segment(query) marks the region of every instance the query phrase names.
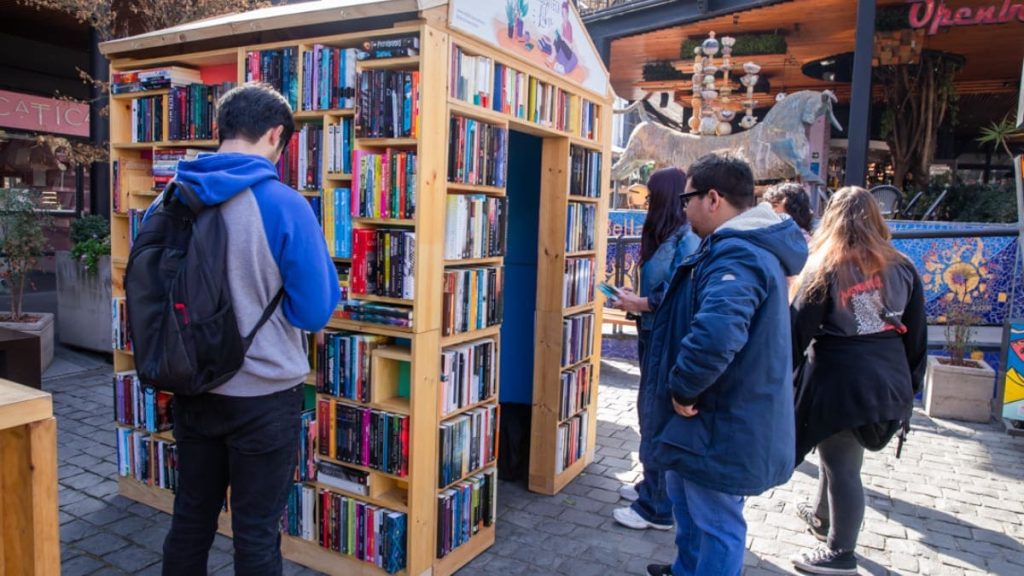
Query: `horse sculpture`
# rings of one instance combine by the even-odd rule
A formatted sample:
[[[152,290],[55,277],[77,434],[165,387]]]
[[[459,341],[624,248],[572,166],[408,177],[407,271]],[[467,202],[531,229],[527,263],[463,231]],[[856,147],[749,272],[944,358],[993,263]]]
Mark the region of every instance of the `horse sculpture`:
[[[762,121],[749,130],[726,136],[698,136],[682,133],[652,122],[643,122],[632,131],[626,148],[618,162],[611,167],[612,179],[623,179],[644,164],[653,161],[656,169],[672,166],[685,168],[700,157],[710,153],[731,154],[745,159],[751,166],[756,180],[780,179],[798,176],[807,182],[821,182],[821,178],[810,170],[808,128],[820,117],[827,114],[829,120],[837,129],[843,130],[832,111],[832,104],[837,101],[832,91],[800,91],[785,97],[770,110]]]

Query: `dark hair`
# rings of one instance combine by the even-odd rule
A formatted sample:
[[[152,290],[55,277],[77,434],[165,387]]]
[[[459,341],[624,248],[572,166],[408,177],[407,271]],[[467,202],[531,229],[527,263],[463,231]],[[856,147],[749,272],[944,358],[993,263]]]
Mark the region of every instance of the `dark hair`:
[[[744,209],[752,206],[754,199],[754,178],[750,166],[742,159],[732,156],[712,154],[707,154],[696,160],[688,169],[692,185],[695,191],[701,191],[705,192],[713,188],[735,208]]]
[[[654,172],[648,180],[648,209],[642,230],[640,258],[641,263],[647,261],[654,256],[660,245],[674,233],[678,228],[686,223],[686,217],[679,197],[685,190],[687,177],[685,172],[677,168],[666,168]]]
[[[764,196],[764,200],[775,206],[781,205],[784,210],[796,223],[800,227],[808,232],[812,230],[812,221],[813,217],[807,192],[801,185],[793,182],[784,182],[768,189]]]
[[[220,142],[233,139],[242,139],[254,144],[269,130],[278,126],[284,126],[281,138],[281,149],[286,145],[294,131],[294,119],[291,108],[286,99],[270,85],[261,83],[248,83],[231,90],[224,94],[217,103],[217,120]]]

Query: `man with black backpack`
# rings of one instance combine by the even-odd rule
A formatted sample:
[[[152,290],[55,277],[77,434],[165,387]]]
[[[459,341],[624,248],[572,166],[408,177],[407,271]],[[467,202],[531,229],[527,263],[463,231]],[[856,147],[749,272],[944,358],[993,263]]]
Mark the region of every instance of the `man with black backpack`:
[[[309,372],[304,331],[318,331],[326,325],[339,299],[339,281],[316,218],[308,202],[297,192],[279,181],[275,165],[295,128],[289,103],[269,86],[249,84],[231,90],[218,102],[219,151],[178,165],[176,179],[149,210],[132,249],[125,284],[137,371],[143,383],[175,392],[174,426],[178,463],[178,485],[171,528],[164,543],[163,575],[206,575],[209,550],[228,494],[234,540],[236,573],[248,575],[281,575],[279,523],[295,470],[303,399],[303,381]]]

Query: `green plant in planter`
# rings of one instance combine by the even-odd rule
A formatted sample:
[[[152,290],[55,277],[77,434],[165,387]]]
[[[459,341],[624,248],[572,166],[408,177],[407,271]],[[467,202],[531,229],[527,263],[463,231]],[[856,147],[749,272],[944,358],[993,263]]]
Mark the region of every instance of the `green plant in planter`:
[[[45,231],[50,225],[50,218],[43,212],[37,210],[41,194],[33,190],[23,189],[0,188],[0,280],[11,295],[11,307],[8,320],[16,322],[24,321],[25,317],[22,306],[26,285],[39,257],[43,255],[48,247]]]
[[[955,366],[978,366],[968,357],[972,351],[970,340],[973,327],[977,325],[981,319],[978,313],[973,286],[977,286],[981,279],[979,273],[972,266],[954,264],[946,273],[950,291],[946,297],[945,312],[945,349],[949,356],[948,363]]]
[[[73,222],[71,226],[70,236],[73,246],[71,253],[72,257],[82,263],[88,273],[92,274],[96,272],[100,257],[110,254],[110,231],[109,224],[106,219],[98,215],[87,215]]]
[[[685,74],[674,67],[671,62],[665,61],[655,61],[644,64],[642,75],[644,81],[655,81],[674,80],[685,79]]]
[[[769,54],[786,54],[788,47],[785,37],[776,33],[763,33],[761,34],[749,34],[736,36],[732,52],[732,56],[764,55]],[[704,38],[688,38],[683,41],[681,48],[681,58],[685,60],[692,60],[694,56],[694,50],[702,45]]]

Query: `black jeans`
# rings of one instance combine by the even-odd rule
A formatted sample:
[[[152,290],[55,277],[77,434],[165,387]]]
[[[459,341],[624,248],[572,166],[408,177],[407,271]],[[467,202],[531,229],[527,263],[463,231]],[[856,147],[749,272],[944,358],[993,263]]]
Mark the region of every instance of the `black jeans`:
[[[193,397],[176,397],[174,409],[179,478],[171,528],[164,542],[163,576],[201,576],[207,574],[207,561],[229,485],[236,574],[247,576],[276,576],[282,574],[282,560],[280,552],[280,518],[286,504],[296,464],[303,392],[301,385],[270,395],[255,397],[233,397],[210,394]]]

